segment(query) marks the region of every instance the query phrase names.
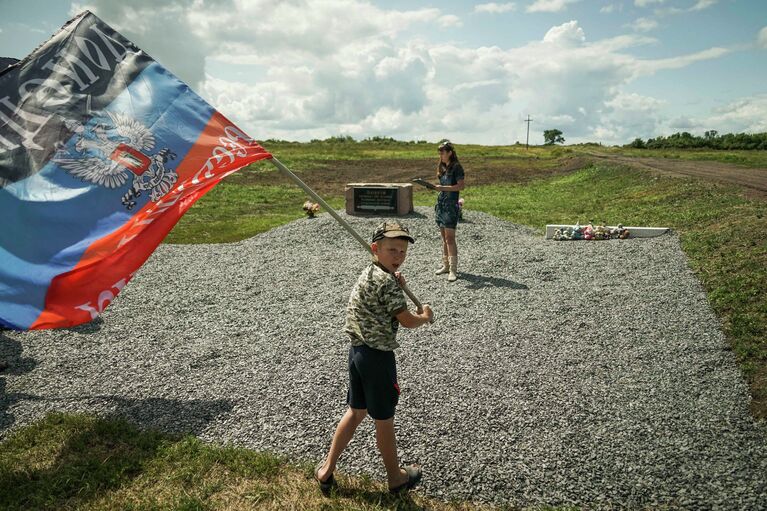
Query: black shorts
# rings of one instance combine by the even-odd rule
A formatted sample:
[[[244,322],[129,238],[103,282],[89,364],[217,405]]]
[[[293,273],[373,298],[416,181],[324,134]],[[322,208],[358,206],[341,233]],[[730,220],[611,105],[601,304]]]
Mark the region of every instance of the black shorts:
[[[349,388],[347,398],[347,403],[351,408],[360,409],[367,409],[369,415],[375,420],[385,420],[393,417],[400,393],[397,381],[395,356],[393,351],[382,351],[364,345],[360,346],[351,346],[349,353]]]

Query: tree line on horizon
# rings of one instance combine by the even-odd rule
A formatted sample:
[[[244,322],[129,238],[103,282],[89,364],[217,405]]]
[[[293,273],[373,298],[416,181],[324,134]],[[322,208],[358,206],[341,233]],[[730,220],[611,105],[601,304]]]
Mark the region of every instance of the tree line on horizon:
[[[338,135],[329,137],[325,139],[312,139],[307,143],[312,144],[345,144],[368,143],[387,145],[396,144],[418,145],[425,144],[436,144],[439,142],[430,142],[425,140],[409,141],[401,141],[391,137],[379,136],[368,137],[364,139],[358,140],[349,135]],[[280,139],[269,138],[261,141],[266,144],[271,143],[278,143],[301,144],[307,142],[302,142]]]
[[[720,135],[716,130],[710,130],[705,132],[703,136],[697,136],[687,132],[678,132],[668,136],[662,135],[645,140],[637,138],[622,147],[640,149],[703,149],[726,150],[767,150],[767,132],[761,133],[729,133]],[[310,139],[309,144],[337,145],[350,144],[411,145],[424,145],[438,143],[425,140],[402,141],[391,137],[381,136],[375,136],[357,140],[349,135],[330,136],[325,139]],[[553,129],[544,131],[545,145],[552,145],[556,143],[565,143],[560,130]],[[261,142],[265,143],[300,144],[304,142],[269,138]],[[603,145],[595,143],[575,144],[578,145]],[[517,141],[514,145],[526,145]]]
[[[668,136],[660,136],[645,140],[638,138],[623,147],[640,149],[703,149],[726,150],[767,150],[767,133],[729,133],[721,135],[715,130],[705,131],[704,136],[695,136],[688,132],[678,132]]]

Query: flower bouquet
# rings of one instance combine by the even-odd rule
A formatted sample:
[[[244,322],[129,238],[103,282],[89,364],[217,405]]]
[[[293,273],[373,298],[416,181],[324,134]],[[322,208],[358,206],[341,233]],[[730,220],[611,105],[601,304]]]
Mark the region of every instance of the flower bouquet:
[[[303,205],[303,209],[306,214],[309,218],[314,218],[317,213],[319,212],[320,208],[319,204],[307,200]]]

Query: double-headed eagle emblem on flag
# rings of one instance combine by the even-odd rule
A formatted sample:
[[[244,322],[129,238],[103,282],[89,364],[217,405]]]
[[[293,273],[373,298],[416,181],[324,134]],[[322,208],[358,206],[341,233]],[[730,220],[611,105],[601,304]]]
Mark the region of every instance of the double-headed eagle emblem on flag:
[[[0,217],[4,222],[0,230],[0,327],[22,330],[71,327],[93,320],[113,300],[187,210],[226,176],[249,164],[273,156],[166,69],[93,14],[85,10],[18,64],[0,69]]]
[[[107,116],[99,119],[92,117],[86,124],[75,120],[68,120],[64,123],[74,135],[67,145],[61,144],[53,161],[63,168],[73,176],[87,182],[113,189],[124,186],[132,176],[132,183],[122,198],[122,203],[129,211],[137,204],[136,200],[144,192],[149,193],[151,202],[156,202],[169,191],[178,179],[178,175],[174,169],[166,165],[177,156],[168,148],[164,148],[154,153],[155,137],[149,129],[138,121],[119,113],[105,112]]]

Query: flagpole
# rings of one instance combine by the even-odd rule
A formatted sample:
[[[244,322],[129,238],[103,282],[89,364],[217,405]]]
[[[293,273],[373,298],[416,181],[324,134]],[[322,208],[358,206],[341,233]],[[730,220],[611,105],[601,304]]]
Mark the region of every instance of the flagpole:
[[[344,220],[335,210],[297,176],[276,158],[273,156],[269,159],[277,168],[281,172],[290,179],[318,203],[372,255],[375,259],[375,256],[369,243],[364,240],[352,227],[349,223]],[[401,285],[402,289],[420,312],[423,310],[421,303],[408,287],[407,285]]]

